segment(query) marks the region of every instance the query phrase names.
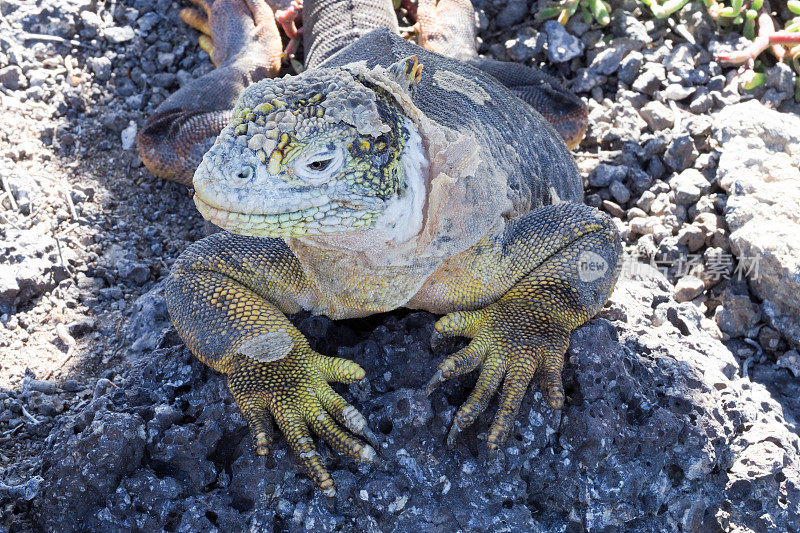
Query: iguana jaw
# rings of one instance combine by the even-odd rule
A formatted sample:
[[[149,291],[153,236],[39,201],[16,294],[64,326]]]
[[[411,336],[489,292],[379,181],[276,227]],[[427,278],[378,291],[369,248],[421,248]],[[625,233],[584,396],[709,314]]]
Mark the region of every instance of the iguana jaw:
[[[331,201],[323,196],[318,199],[327,201],[318,205],[311,204],[297,210],[278,213],[244,213],[230,210],[205,202],[198,193],[194,197],[195,204],[203,217],[224,230],[243,235],[262,237],[296,237],[328,234],[350,230],[360,230],[372,225],[381,213],[373,208],[361,207]]]

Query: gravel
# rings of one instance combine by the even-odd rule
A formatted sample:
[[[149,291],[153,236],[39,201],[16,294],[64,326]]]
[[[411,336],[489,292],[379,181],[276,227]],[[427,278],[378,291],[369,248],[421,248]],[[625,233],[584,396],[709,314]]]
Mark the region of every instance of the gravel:
[[[478,2],[482,54],[541,67],[568,83],[590,106],[590,130],[575,155],[587,181],[586,202],[612,214],[623,236],[626,258],[617,291],[601,316],[574,333],[564,377],[569,399],[561,414],[548,410],[534,386],[527,394],[511,439],[498,458],[489,460],[483,443],[494,406],[447,451],[442,441],[454,412],[474,383],[474,375],[445,384],[428,399],[419,390],[442,357],[464,345],[462,340],[431,349],[432,315],[403,311],[342,323],[304,315],[293,318],[318,350],[358,361],[371,377],[368,385],[338,389],[367,415],[371,427],[383,434],[386,469],[354,465],[322,447],[340,492],[331,503],[314,490],[279,437],[269,457],[254,456],[244,422],[220,377],[195,360],[180,343],[170,323],[159,287],[177,255],[204,232],[186,189],[150,176],[131,144],[145,117],[176,88],[214,68],[170,1],[127,0],[90,9],[85,2],[43,2],[6,5],[0,51],[0,173],[11,196],[0,201],[0,421],[0,527],[14,531],[57,530],[534,530],[799,530],[800,506],[796,421],[800,410],[796,262],[796,128],[791,122],[795,74],[783,63],[768,68],[766,85],[754,93],[743,90],[736,69],[717,64],[713,55],[748,44],[732,32],[722,34],[690,4],[677,18],[693,33],[697,44],[688,43],[662,22],[615,7],[609,29],[589,26],[575,16],[566,28],[554,21],[534,21],[530,1]],[[759,278],[746,268],[751,256],[763,257]],[[28,34],[50,34],[65,41],[22,39]]]

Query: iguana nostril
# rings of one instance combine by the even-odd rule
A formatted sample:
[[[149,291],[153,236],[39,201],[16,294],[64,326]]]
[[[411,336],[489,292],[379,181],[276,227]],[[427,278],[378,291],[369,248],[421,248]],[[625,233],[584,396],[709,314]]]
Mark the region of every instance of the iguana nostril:
[[[237,174],[237,178],[241,179],[242,180],[248,180],[252,177],[253,171],[252,167],[246,166],[241,169]]]

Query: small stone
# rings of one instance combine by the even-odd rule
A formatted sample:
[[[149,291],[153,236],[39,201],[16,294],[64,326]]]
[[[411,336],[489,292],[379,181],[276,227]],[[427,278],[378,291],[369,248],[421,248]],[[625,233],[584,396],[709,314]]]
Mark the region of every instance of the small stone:
[[[617,47],[610,47],[603,50],[595,56],[594,60],[591,63],[590,68],[603,75],[611,75],[619,69],[622,59],[628,50],[623,46]]]
[[[13,90],[18,90],[28,88],[28,81],[19,66],[15,65],[11,65],[4,68],[0,69],[0,84],[1,84],[8,89]]]
[[[121,142],[123,150],[130,150],[134,145],[137,132],[137,126],[134,121],[130,121],[127,127],[120,132]]]
[[[624,180],[627,172],[627,168],[622,166],[603,164],[598,165],[589,175],[588,180],[589,185],[600,188],[607,187],[614,181],[620,181]]]
[[[643,61],[643,55],[637,51],[633,51],[626,56],[620,63],[617,75],[619,81],[628,85],[631,85],[639,74]]]
[[[680,135],[672,140],[663,158],[665,163],[677,171],[681,171],[691,166],[698,156],[698,152],[690,135]]]
[[[155,87],[162,87],[166,88],[171,86],[178,80],[175,74],[168,72],[161,72],[152,77],[151,81],[151,85]]]
[[[790,371],[794,377],[800,377],[800,354],[795,350],[787,350],[785,353],[778,357],[776,364],[779,368],[784,368]]]
[[[687,79],[695,68],[696,46],[686,43],[681,43],[676,46],[666,59],[664,63],[668,73],[679,79]]]
[[[528,14],[528,2],[525,0],[510,0],[505,6],[496,16],[496,26],[499,28],[508,28],[521,21]]]
[[[680,303],[691,301],[702,293],[705,288],[703,280],[693,275],[687,275],[678,279],[674,290],[675,300]]]
[[[102,27],[102,20],[100,16],[95,11],[85,10],[80,12],[80,18],[84,28],[91,30],[91,35],[96,35],[98,30]]]
[[[91,71],[95,74],[95,78],[100,81],[108,81],[111,77],[111,69],[112,65],[111,61],[108,57],[103,56],[99,57],[92,57],[87,59],[86,61]]]
[[[613,202],[609,200],[605,200],[601,203],[604,210],[613,216],[620,219],[624,217],[625,212],[618,204]]]
[[[708,90],[705,88],[699,88],[696,92],[694,97],[690,103],[689,108],[692,113],[699,114],[707,113],[713,106],[713,100],[710,95]]]
[[[780,62],[766,71],[766,81],[765,85],[769,88],[773,88],[780,92],[788,94],[793,94],[795,85],[795,74],[791,67],[785,63]]]
[[[675,194],[675,201],[680,205],[687,205],[695,203],[699,200],[701,196],[707,192],[710,187],[710,184],[703,174],[698,170],[690,168],[674,176],[669,182],[671,188]]]
[[[640,116],[645,120],[652,131],[656,132],[662,130],[671,128],[674,123],[674,117],[671,109],[659,101],[651,101],[639,110]]]
[[[702,248],[705,243],[706,235],[702,229],[695,225],[686,225],[679,231],[677,236],[678,240],[678,244],[684,245],[693,253]]]
[[[117,44],[126,42],[135,38],[135,31],[129,26],[113,26],[103,30],[103,35],[104,39]]]
[[[645,44],[652,41],[645,25],[638,17],[633,15],[628,7],[615,9],[612,13],[612,30],[615,36],[620,37],[624,37],[641,44]]]
[[[625,185],[618,180],[613,180],[609,186],[609,191],[614,199],[621,205],[626,203],[630,198],[630,192]]]
[[[685,87],[676,83],[674,83],[667,86],[661,93],[664,98],[668,100],[681,101],[695,93],[695,87]]]
[[[582,54],[584,50],[584,45],[582,41],[569,33],[561,24],[554,20],[548,20],[545,24],[544,29],[547,35],[548,41],[548,48],[547,52],[549,60],[555,63],[559,63],[568,61]]]
[[[144,33],[149,33],[156,24],[160,21],[161,17],[159,14],[154,11],[150,11],[139,18],[136,23],[140,30]]]
[[[656,194],[653,192],[648,190],[643,192],[640,197],[636,202],[636,206],[646,212],[650,212],[651,207],[653,203],[656,198]]]
[[[582,68],[578,70],[576,77],[572,81],[570,86],[571,90],[578,93],[591,91],[607,81],[606,77],[589,68]],[[599,101],[596,97],[595,101]]]
[[[717,324],[723,332],[733,337],[738,337],[745,336],[751,328],[755,327],[761,317],[759,306],[751,301],[748,295],[735,294],[728,289],[726,289],[721,296],[722,304],[716,308],[714,317]]]
[[[663,70],[660,74],[655,68],[647,68],[639,75],[633,83],[632,89],[640,93],[652,96],[660,88],[663,77]]]
[[[168,68],[172,66],[175,60],[175,54],[170,52],[159,52],[157,58],[157,62],[160,68],[164,69]]]

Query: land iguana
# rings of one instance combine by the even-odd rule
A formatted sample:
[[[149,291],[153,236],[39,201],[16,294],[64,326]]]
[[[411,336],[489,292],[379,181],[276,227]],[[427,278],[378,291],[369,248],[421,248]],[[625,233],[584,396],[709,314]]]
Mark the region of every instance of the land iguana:
[[[341,453],[363,462],[375,459],[374,437],[364,417],[329,386],[330,382],[354,383],[366,377],[358,363],[317,353],[285,315],[305,310],[337,319],[360,317],[404,307],[445,315],[434,324],[439,335],[472,337],[471,343],[440,363],[427,388],[482,367],[475,388],[454,416],[447,443],[452,446],[460,430],[473,423],[499,389],[499,405],[486,445],[495,451],[507,437],[529,383],[535,378],[550,407],[561,409],[565,399],[561,373],[571,332],[599,311],[611,293],[621,244],[615,224],[606,214],[582,204],[581,178],[562,136],[528,103],[538,104],[569,137],[582,120],[579,109],[532,70],[476,58],[471,4],[465,0],[422,1],[419,6],[422,48],[399,37],[392,1],[307,0],[302,10],[307,70],[296,76],[272,79],[280,67],[281,39],[271,10],[263,0],[194,0],[202,8],[183,17],[204,33],[204,46],[218,68],[174,93],[149,119],[136,142],[143,160],[154,173],[186,183],[193,172],[194,200],[203,217],[224,230],[194,243],[176,261],[165,287],[168,309],[179,334],[198,359],[227,376],[228,386],[252,430],[257,454],[268,453],[274,420],[312,480],[328,496],[336,488],[312,440],[313,433]]]

